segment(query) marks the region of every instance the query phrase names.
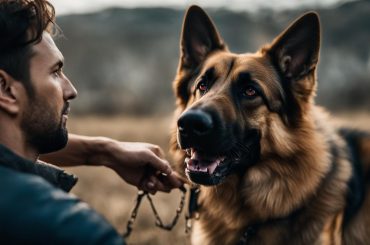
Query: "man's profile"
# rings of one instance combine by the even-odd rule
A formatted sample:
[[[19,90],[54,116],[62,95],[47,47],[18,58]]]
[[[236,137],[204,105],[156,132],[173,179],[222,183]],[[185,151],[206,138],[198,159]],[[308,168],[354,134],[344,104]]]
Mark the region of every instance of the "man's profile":
[[[46,0],[0,0],[0,7],[0,189],[2,193],[0,197],[0,243],[69,244],[122,244],[123,240],[107,221],[79,199],[67,193],[76,183],[76,177],[68,174],[58,167],[39,161],[40,154],[50,153],[41,158],[46,161],[62,166],[90,165],[110,167],[128,183],[136,186],[140,189],[153,193],[157,191],[169,191],[173,188],[178,187],[182,184],[173,173],[167,161],[163,159],[163,151],[157,146],[146,143],[137,143],[119,142],[105,137],[88,137],[68,134],[67,123],[70,101],[77,96],[77,91],[63,72],[64,58],[52,39],[55,17],[54,7]]]

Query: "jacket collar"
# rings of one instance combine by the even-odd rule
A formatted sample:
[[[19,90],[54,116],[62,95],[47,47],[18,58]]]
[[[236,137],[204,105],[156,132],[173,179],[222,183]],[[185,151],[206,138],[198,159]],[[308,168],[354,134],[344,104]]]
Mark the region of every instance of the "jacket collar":
[[[66,173],[63,169],[47,163],[40,161],[33,162],[23,158],[17,155],[10,150],[4,146],[0,144],[0,166],[8,167],[16,171],[37,175],[43,178],[56,187],[60,188],[68,193],[77,182],[77,177],[71,174]]]

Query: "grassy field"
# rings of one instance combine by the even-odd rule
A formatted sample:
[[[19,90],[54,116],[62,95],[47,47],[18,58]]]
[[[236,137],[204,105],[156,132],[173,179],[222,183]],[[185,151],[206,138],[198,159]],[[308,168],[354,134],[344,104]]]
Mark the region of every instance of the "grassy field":
[[[114,172],[104,167],[77,167],[67,169],[79,176],[79,181],[72,192],[88,203],[111,222],[117,230],[123,233],[136,197],[136,188],[130,186],[116,176]],[[160,145],[167,152],[170,132],[171,116],[145,118],[121,117],[75,117],[71,116],[69,123],[69,132],[93,136],[105,136],[124,141],[144,141]],[[181,244],[188,244],[188,238],[185,234],[184,211],[178,224],[173,231],[170,232],[161,230],[154,225],[154,217],[146,200],[144,200],[134,227],[134,231],[128,240],[128,244]],[[172,219],[178,206],[180,195],[179,191],[173,191],[169,194],[158,194],[154,196],[154,200],[155,204],[158,208],[160,214],[167,223]],[[346,124],[350,126],[370,131],[370,113],[359,113],[355,114],[339,114],[336,123],[341,124]]]

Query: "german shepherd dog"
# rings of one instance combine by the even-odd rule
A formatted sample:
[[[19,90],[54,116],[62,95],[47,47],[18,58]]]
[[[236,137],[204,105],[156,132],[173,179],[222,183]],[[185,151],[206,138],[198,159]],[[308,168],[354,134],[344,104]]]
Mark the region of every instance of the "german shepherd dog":
[[[180,46],[181,54],[174,87],[177,98],[176,131],[173,135],[172,145],[178,159],[176,168],[193,183],[200,186],[198,217],[194,222],[191,238],[193,244],[370,244],[370,197],[369,193],[370,139],[368,134],[348,129],[334,127],[325,111],[314,104],[316,85],[316,69],[319,57],[320,35],[320,25],[318,15],[312,11],[299,18],[269,44],[264,46],[255,53],[236,54],[229,51],[210,18],[200,7],[193,6],[188,9],[184,20]]]

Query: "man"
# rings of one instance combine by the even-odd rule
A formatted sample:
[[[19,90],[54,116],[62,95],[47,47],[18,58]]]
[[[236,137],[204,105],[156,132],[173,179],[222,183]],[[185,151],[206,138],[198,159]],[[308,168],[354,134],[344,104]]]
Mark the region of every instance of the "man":
[[[44,153],[43,160],[59,165],[100,165],[112,168],[127,182],[149,192],[166,191],[181,186],[181,182],[171,170],[159,147],[145,143],[127,143],[101,137],[89,137],[74,135],[68,135],[66,126],[69,109],[69,103],[78,93],[63,72],[63,56],[56,46],[51,36],[55,16],[53,6],[45,0],[0,0],[0,192],[0,244],[122,244],[123,241],[111,225],[84,203],[67,193],[77,181],[75,177],[52,165],[39,161],[39,155]]]

